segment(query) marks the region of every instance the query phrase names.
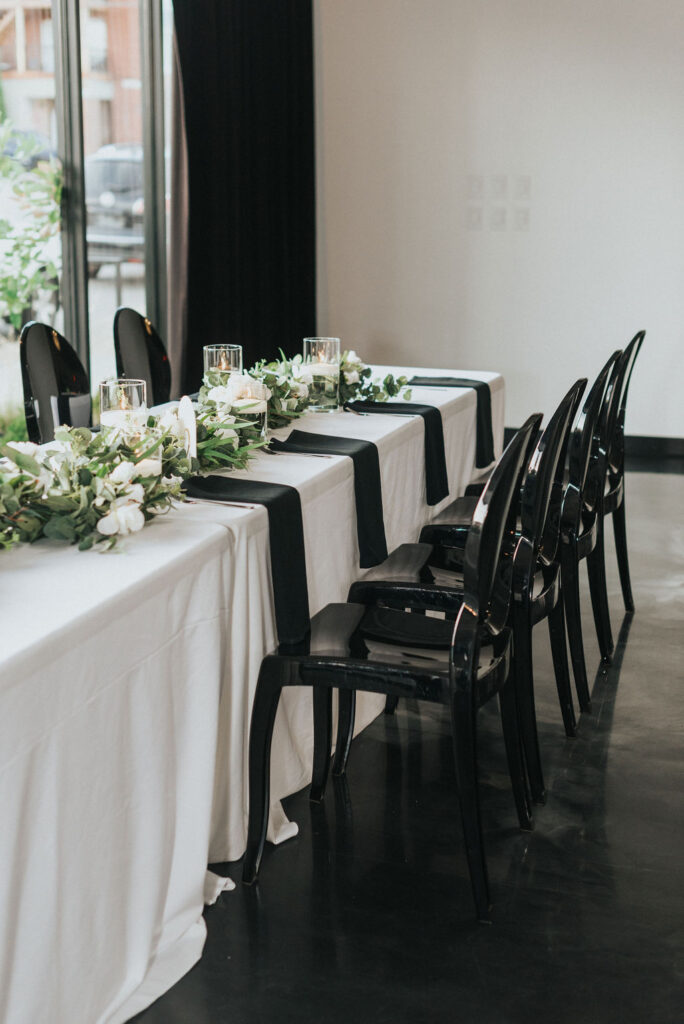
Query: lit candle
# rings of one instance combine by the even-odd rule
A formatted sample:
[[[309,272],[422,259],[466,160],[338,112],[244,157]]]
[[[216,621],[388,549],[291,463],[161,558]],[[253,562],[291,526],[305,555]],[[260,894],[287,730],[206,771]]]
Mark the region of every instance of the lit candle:
[[[320,361],[312,363],[310,367],[312,375],[316,377],[337,377],[339,374],[339,363],[329,363]]]
[[[100,423],[102,427],[115,429],[128,433],[138,432],[147,419],[146,394],[145,382],[126,379],[111,381],[105,381],[100,384]]]

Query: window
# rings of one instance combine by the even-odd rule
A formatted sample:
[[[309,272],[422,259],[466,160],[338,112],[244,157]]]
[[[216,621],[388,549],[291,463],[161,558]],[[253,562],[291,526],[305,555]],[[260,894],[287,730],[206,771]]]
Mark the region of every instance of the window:
[[[93,393],[99,381],[115,372],[112,325],[115,308],[124,303],[156,317],[163,332],[165,284],[164,209],[169,187],[164,188],[164,89],[169,76],[173,13],[170,0],[0,0],[0,434],[3,415],[10,409],[21,409],[22,396],[17,339],[22,325],[31,317],[47,321],[63,332],[89,364]],[[69,181],[64,204],[60,205],[60,147],[64,147]],[[75,45],[80,29],[80,53]]]
[[[64,315],[61,298],[60,188],[62,170],[57,150],[54,63],[42,58],[55,50],[43,46],[45,36],[53,31],[49,6],[39,8],[15,2],[11,5],[0,4],[0,410],[21,407],[21,378],[16,340],[22,324],[30,319],[45,319],[62,330]]]

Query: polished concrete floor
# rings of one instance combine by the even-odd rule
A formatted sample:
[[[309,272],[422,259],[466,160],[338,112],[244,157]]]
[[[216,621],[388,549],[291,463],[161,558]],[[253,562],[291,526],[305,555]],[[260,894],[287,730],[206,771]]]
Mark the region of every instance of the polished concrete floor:
[[[617,650],[613,667],[594,676],[592,714],[582,716],[577,739],[564,739],[544,625],[536,629],[535,656],[538,714],[549,796],[530,835],[517,831],[495,713],[482,714],[481,770],[484,814],[494,905],[492,926],[475,925],[453,792],[450,740],[443,710],[405,703],[393,717],[382,716],[355,742],[347,782],[329,788],[324,805],[313,807],[304,792],[288,800],[287,811],[300,825],[300,836],[279,848],[267,848],[258,887],[226,893],[206,913],[209,935],[203,959],[178,985],[139,1018],[141,1024],[256,1024],[274,1021],[372,1024],[458,1022],[484,1024],[680,1024],[684,1011],[684,476],[630,473],[627,480],[629,541],[637,612],[631,620],[623,617],[612,544],[608,564],[611,607]],[[599,660],[587,594],[585,628],[588,664],[595,672]],[[222,865],[221,870],[239,880],[239,865]]]

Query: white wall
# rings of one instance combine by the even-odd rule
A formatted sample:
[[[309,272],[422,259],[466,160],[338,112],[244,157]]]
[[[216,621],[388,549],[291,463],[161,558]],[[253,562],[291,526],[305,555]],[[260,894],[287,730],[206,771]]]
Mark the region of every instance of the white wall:
[[[628,433],[684,437],[684,345],[684,4],[679,0],[315,0],[317,93],[319,332],[336,334],[368,360],[501,370],[507,379],[507,424],[518,425],[534,408],[549,412],[575,376],[593,376],[614,348],[621,347],[643,326],[648,333],[631,386]]]

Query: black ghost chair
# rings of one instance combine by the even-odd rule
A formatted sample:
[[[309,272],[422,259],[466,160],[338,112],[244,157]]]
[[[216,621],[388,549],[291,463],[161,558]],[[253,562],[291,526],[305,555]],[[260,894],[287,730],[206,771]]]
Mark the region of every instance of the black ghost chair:
[[[119,307],[115,313],[113,327],[117,371],[118,377],[145,380],[147,387],[148,405],[158,405],[169,401],[171,384],[171,369],[165,346],[149,318],[128,307]]]
[[[513,599],[510,618],[514,639],[514,674],[519,715],[532,794],[537,801],[544,800],[544,786],[535,715],[532,656],[532,627],[547,618],[558,694],[566,735],[575,736],[576,726],[568,666],[559,559],[559,527],[563,488],[563,469],[570,428],[587,382],[583,379],[576,382],[565,395],[541,435],[532,434],[533,446],[526,454],[525,471],[518,502],[513,565]],[[461,598],[463,554],[478,499],[474,496],[458,499],[422,530],[419,544],[401,546],[388,560],[351,586],[349,599],[368,604],[406,604],[404,593],[412,578],[431,579],[454,597],[457,607]],[[353,722],[353,696],[341,695],[334,773],[345,770]]]
[[[515,703],[509,672],[510,630],[506,626],[511,593],[511,544],[515,531],[516,498],[529,434],[539,420],[534,417],[513,439],[501,457],[477,505],[464,553],[462,602],[454,621],[356,604],[329,605],[313,618],[307,653],[292,655],[268,655],[262,662],[253,705],[249,746],[249,818],[247,847],[243,867],[243,881],[249,885],[256,880],[264,846],[270,802],[270,750],[276,712],[283,686],[313,686],[314,708],[314,754],[312,799],[322,798],[329,767],[332,690],[350,689],[409,697],[446,705],[451,711],[457,789],[468,864],[478,920],[489,920],[489,887],[482,832],[477,765],[477,709],[499,694],[508,763],[521,827],[530,827]],[[444,610],[444,597],[438,586],[417,584],[411,598],[424,608]]]
[[[624,350],[622,358],[622,383],[617,413],[611,437],[605,439],[607,470],[607,479],[601,505],[601,513],[604,527],[606,516],[612,515],[613,526],[619,575],[625,610],[629,612],[634,612],[634,605],[629,568],[626,527],[624,481],[625,431],[626,404],[631,377],[637,357],[645,336],[645,331],[639,331]],[[612,650],[612,637],[609,637],[609,645]]]
[[[602,661],[608,662],[613,651],[606,583],[603,520],[603,497],[607,482],[609,440],[614,434],[626,364],[623,351],[617,350],[602,368],[588,395],[570,441],[566,490],[561,517],[562,544],[561,549],[562,573],[569,642],[576,684],[582,707],[588,710],[590,703],[580,610],[579,565],[586,558],[593,617]]]
[[[55,428],[61,425],[90,427],[91,423],[91,400],[88,376],[76,352],[63,336],[47,324],[31,321],[23,327],[20,337],[20,359],[24,399],[24,409],[29,440],[39,444],[54,440]]]

